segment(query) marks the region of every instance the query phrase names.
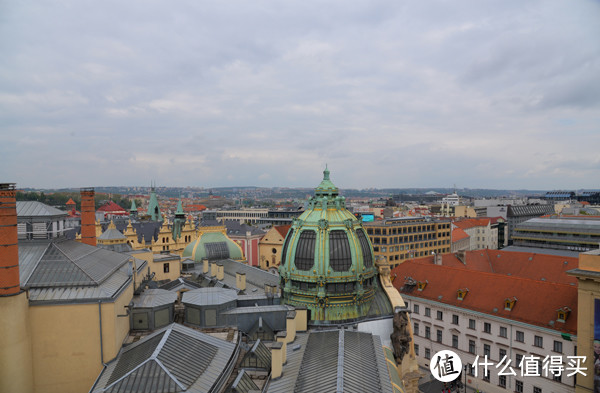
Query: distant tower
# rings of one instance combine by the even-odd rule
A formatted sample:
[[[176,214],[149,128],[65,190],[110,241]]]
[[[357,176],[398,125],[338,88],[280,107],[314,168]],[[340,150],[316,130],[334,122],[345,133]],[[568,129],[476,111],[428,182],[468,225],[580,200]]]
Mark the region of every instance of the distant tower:
[[[181,235],[182,229],[186,223],[186,219],[185,214],[183,210],[181,198],[178,202],[177,208],[173,222],[172,231],[173,238],[176,242]]]
[[[153,187],[152,185],[148,209],[147,213],[152,221],[163,221],[162,215],[160,211],[160,209],[157,198],[154,185]]]
[[[81,242],[92,246],[96,246],[95,208],[95,203],[94,198],[95,192],[93,188],[83,188],[80,190],[81,196]]]
[[[33,392],[33,373],[32,352],[29,325],[29,307],[27,293],[20,288],[20,279],[18,249],[16,198],[15,183],[2,183],[0,187],[0,310],[2,314],[0,321],[0,392]]]
[[[137,212],[137,207],[134,199],[132,199],[132,201],[130,209],[130,217],[137,217],[138,211]]]

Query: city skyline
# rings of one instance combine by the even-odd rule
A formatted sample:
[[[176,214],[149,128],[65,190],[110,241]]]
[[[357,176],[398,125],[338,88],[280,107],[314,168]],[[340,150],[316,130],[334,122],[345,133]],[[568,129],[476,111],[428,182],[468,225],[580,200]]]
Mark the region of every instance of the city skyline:
[[[55,188],[120,185],[147,186],[152,180],[158,185],[178,187],[315,187],[327,163],[334,183],[341,188],[466,188],[547,190],[560,189],[598,189],[600,161],[596,146],[600,143],[600,46],[599,3],[591,1],[565,2],[428,2],[424,4],[382,2],[282,3],[265,2],[183,3],[165,5],[159,2],[64,2],[57,4],[6,3],[0,6],[0,152],[0,178],[23,188]]]

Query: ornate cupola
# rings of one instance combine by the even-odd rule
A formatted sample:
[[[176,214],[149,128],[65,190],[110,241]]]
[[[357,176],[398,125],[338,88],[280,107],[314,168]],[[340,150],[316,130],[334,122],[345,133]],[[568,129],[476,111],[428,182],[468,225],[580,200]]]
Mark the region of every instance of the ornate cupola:
[[[315,196],[309,199],[307,210],[295,220],[285,240],[282,252],[282,263],[279,269],[281,281],[283,303],[291,305],[307,307],[310,312],[310,320],[315,324],[322,324],[356,320],[366,316],[377,288],[376,271],[372,246],[360,222],[345,208],[345,198],[339,195],[339,190],[329,179],[330,172],[326,167],[323,180],[315,190]]]

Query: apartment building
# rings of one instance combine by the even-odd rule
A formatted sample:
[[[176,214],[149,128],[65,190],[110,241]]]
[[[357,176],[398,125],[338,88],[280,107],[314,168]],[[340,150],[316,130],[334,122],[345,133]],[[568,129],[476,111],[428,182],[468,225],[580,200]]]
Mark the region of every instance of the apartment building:
[[[372,243],[376,256],[385,256],[390,263],[395,266],[410,258],[416,258],[439,253],[449,253],[451,249],[451,223],[449,219],[414,218],[406,217],[379,220],[363,224]]]

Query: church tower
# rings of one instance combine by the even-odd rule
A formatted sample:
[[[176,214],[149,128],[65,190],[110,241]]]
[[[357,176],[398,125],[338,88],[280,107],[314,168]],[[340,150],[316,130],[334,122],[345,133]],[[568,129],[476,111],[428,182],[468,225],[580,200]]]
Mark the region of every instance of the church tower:
[[[186,222],[186,217],[183,208],[181,199],[179,199],[176,212],[175,213],[175,217],[173,221],[172,232],[173,240],[177,242],[181,236],[182,232],[182,228],[183,228]]]
[[[153,187],[152,185],[149,203],[147,213],[150,217],[150,220],[155,221],[163,221],[163,220],[158,202],[156,193],[154,185]]]

